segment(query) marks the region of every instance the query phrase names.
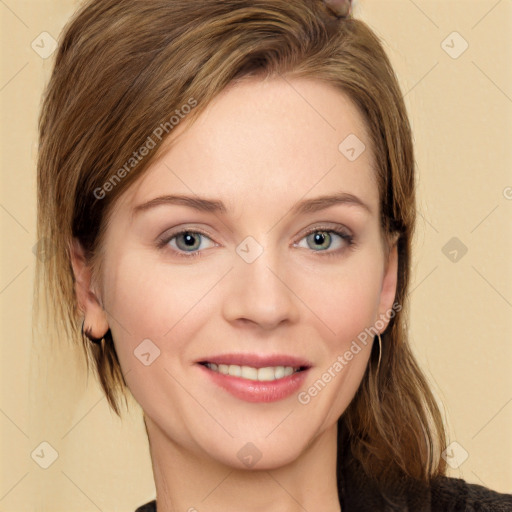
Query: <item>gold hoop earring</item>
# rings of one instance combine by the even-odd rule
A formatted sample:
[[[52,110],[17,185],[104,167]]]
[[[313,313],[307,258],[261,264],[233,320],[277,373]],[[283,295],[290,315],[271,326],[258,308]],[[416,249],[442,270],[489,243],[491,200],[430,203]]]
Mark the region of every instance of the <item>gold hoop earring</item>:
[[[379,342],[379,356],[378,361],[377,372],[379,371],[380,367],[382,352],[382,342],[380,333],[377,333],[378,338]]]

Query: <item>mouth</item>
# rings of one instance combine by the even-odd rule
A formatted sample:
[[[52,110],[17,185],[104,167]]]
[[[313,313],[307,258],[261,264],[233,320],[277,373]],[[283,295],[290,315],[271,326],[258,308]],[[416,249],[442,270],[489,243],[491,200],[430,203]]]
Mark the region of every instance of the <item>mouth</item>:
[[[197,365],[203,370],[204,374],[210,381],[239,399],[250,402],[272,402],[286,398],[293,394],[304,382],[307,372],[312,366],[308,361],[299,359],[293,356],[279,355],[272,355],[268,356],[255,354],[224,354],[197,361]]]
[[[307,370],[308,366],[301,366],[297,367],[289,366],[270,366],[258,368],[245,365],[242,366],[234,364],[219,364],[207,362],[201,362],[201,364],[213,371],[224,375],[228,375],[254,381],[266,382],[278,380],[291,375],[297,373]]]

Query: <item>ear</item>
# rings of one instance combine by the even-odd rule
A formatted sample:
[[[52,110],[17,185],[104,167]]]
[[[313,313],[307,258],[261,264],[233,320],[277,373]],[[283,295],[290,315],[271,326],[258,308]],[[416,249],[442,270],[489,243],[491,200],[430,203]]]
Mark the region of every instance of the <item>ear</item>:
[[[74,286],[79,308],[84,314],[84,331],[88,330],[91,336],[95,338],[102,338],[109,328],[106,313],[102,305],[101,298],[93,288],[92,277],[92,270],[85,257],[85,254],[82,246],[78,240],[74,238],[69,246],[70,258],[75,280]]]
[[[385,267],[379,305],[379,319],[386,325],[380,330],[381,334],[386,330],[390,320],[396,313],[390,314],[394,310],[393,306],[396,294],[398,275],[398,249],[397,245],[398,237],[394,237],[391,243],[391,246],[389,252],[386,256]],[[399,307],[401,310],[401,305]]]

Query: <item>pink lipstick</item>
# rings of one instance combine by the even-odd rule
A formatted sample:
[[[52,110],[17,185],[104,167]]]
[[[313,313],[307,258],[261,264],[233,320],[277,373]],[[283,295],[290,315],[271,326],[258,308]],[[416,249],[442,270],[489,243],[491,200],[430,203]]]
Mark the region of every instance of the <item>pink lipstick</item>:
[[[275,354],[271,355],[249,354],[224,354],[205,358],[198,362],[198,366],[211,381],[238,398],[250,402],[271,402],[285,399],[297,391],[303,383],[311,366],[309,361],[292,356]]]

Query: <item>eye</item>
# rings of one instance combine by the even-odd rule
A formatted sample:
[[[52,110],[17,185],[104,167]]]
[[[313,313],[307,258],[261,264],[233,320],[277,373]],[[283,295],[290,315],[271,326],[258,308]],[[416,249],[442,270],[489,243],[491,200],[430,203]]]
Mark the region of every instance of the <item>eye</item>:
[[[188,229],[183,230],[163,236],[157,243],[158,248],[163,249],[168,248],[178,256],[187,258],[194,257],[201,257],[203,250],[217,245],[206,234],[196,230]],[[313,249],[313,252],[326,253],[322,255],[336,255],[345,249],[354,245],[354,237],[343,227],[339,229],[328,229],[321,227],[316,227],[308,232],[301,240],[305,240],[307,245],[305,248]],[[211,246],[204,247],[203,240],[210,240]],[[299,243],[294,245],[300,247],[305,247]]]
[[[189,257],[201,256],[201,250],[208,248],[201,245],[204,239],[211,240],[207,235],[198,231],[187,229],[168,235],[167,235],[158,242],[158,247],[163,248],[167,246],[171,248],[178,256]],[[211,246],[215,246],[214,242]]]
[[[333,255],[354,244],[354,236],[344,229],[325,229],[320,227],[316,227],[308,232],[302,240],[307,244],[305,248],[310,248],[314,250],[314,252],[325,252],[326,254]],[[304,247],[299,242],[298,247]]]

